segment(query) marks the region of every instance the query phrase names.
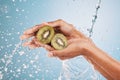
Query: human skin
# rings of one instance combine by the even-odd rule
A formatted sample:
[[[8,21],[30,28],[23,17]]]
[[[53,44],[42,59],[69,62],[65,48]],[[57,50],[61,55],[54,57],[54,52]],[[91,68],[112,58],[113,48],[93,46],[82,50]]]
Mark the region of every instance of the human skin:
[[[103,51],[95,45],[91,39],[87,37],[83,34],[75,29],[74,26],[60,19],[55,21],[39,24],[41,25],[37,25],[25,31],[21,37],[20,36],[21,40],[26,39],[32,37],[34,38],[29,42],[26,42],[22,45],[27,46],[31,48],[44,47],[47,51],[48,49],[48,56],[51,57],[57,57],[62,60],[68,59],[78,56],[84,56],[84,58],[90,62],[90,63],[94,65],[95,69],[97,70],[105,77],[109,80],[120,80],[120,62],[117,61],[111,57],[105,52]],[[48,25],[59,30],[67,37],[68,41],[68,45],[65,49],[61,50],[56,50],[50,46],[45,44],[40,43],[37,39],[36,40],[35,33],[43,26],[45,25]]]

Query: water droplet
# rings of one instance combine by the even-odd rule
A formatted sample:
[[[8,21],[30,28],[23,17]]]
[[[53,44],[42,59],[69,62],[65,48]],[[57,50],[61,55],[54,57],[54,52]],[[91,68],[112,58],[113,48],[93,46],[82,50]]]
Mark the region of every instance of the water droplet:
[[[7,5],[3,5],[1,6],[0,7],[0,12],[4,13],[8,13],[8,6]]]
[[[33,77],[33,75],[31,74],[29,74],[29,77]]]
[[[14,28],[11,29],[14,30]]]
[[[14,76],[17,78],[20,76],[16,75]]]
[[[37,66],[35,65],[32,66],[35,68],[37,68]]]
[[[17,62],[20,62],[20,60],[17,60]]]
[[[25,16],[26,20],[28,17],[29,16]]]
[[[14,37],[12,37],[12,40],[14,40]]]
[[[20,11],[24,12],[26,10],[23,9]]]
[[[20,34],[20,32],[17,32],[17,34]]]
[[[8,68],[7,69],[5,66],[4,71],[7,72]]]
[[[21,70],[19,69],[17,69],[17,72],[21,72]]]
[[[34,6],[34,3],[32,3],[32,6]]]
[[[19,23],[22,27],[23,23],[22,22]]]
[[[8,40],[9,39],[5,39],[6,43]]]
[[[50,70],[46,70],[46,73],[50,72],[48,71]]]
[[[14,2],[15,2],[15,0],[11,0]]]
[[[13,71],[14,70],[10,70],[11,74]]]
[[[35,62],[32,60],[30,60],[30,63],[33,64]]]
[[[1,49],[5,48],[2,46],[1,46],[0,45]]]
[[[23,67],[24,69],[28,68],[28,65],[24,64],[23,63]]]
[[[39,71],[35,71],[36,75],[38,72]]]
[[[4,63],[5,63],[5,59],[3,58],[0,60]]]
[[[19,54],[21,56],[26,53],[24,51],[20,51]]]
[[[6,62],[7,65],[12,62],[11,61],[9,58]]]
[[[39,58],[39,56],[37,54],[35,57],[35,60],[38,60]]]
[[[100,8],[100,4],[96,4],[96,9],[99,9]]]
[[[20,13],[17,15],[21,16],[23,14]]]
[[[119,46],[117,49],[118,50],[120,50]]]
[[[9,36],[13,33],[9,33],[6,35],[10,35]]]
[[[19,12],[19,10],[20,9],[16,8],[16,12]]]
[[[4,39],[3,35],[1,38],[2,39]]]
[[[4,79],[3,78],[3,75],[1,71],[0,73],[0,80]]]

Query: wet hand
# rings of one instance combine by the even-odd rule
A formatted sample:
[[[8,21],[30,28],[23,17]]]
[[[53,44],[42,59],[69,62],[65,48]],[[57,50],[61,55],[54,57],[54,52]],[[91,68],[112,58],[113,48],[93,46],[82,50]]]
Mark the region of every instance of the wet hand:
[[[65,34],[68,40],[68,45],[65,49],[61,50],[53,50],[45,48],[49,51],[48,56],[51,57],[57,57],[61,59],[62,60],[69,59],[80,55],[84,55],[88,52],[87,51],[86,49],[90,48],[93,44],[94,45],[92,41],[93,40],[91,40],[84,35],[80,32],[75,29],[73,25],[69,24],[62,20],[56,20],[58,21],[49,22],[49,25],[54,27],[58,27],[58,29],[59,29],[63,32],[64,36]]]
[[[47,25],[47,23],[43,23],[39,25],[35,25],[35,26],[31,28],[26,30],[27,31],[24,31],[23,35],[20,36],[21,41],[22,40],[27,39],[32,37],[32,40],[30,41],[26,41],[28,42],[23,43],[23,46],[28,46],[30,48],[42,47],[46,45],[41,43],[40,43],[35,36],[37,31],[42,27],[45,25]]]
[[[55,21],[44,23],[40,25],[38,25],[25,31],[23,35],[21,37],[22,40],[25,39],[32,37],[34,37],[30,42],[26,42],[22,45],[27,46],[33,48],[40,47],[44,47],[47,51],[48,49],[49,53],[48,56],[53,57],[57,57],[63,60],[66,59],[73,58],[73,57],[81,55],[85,53],[85,49],[88,45],[92,43],[93,42],[80,32],[75,29],[74,26],[62,20],[57,20]],[[53,27],[58,30],[59,30],[67,37],[68,41],[68,45],[65,49],[61,50],[56,50],[49,45],[43,44],[38,41],[35,36],[35,33],[43,26],[45,25],[48,25]]]
[[[22,36],[20,36],[21,41],[22,40],[27,39],[32,37],[34,38],[30,41],[24,43],[23,46],[27,46],[31,48],[42,47],[43,47],[49,50],[54,50],[51,46],[40,43],[36,38],[35,35],[38,30],[45,25],[48,25],[53,27],[58,30],[60,30],[63,34],[67,36],[68,39],[72,37],[78,36],[77,32],[73,26],[74,25],[69,24],[66,22],[60,19],[55,21],[43,23],[39,25],[37,25],[31,28],[26,30],[26,32],[25,30]]]

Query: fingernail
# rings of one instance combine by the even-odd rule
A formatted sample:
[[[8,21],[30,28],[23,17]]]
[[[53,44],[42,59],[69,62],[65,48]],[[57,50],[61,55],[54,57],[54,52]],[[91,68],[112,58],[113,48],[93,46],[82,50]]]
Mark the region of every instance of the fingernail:
[[[49,52],[47,56],[49,57],[53,57],[53,53]]]

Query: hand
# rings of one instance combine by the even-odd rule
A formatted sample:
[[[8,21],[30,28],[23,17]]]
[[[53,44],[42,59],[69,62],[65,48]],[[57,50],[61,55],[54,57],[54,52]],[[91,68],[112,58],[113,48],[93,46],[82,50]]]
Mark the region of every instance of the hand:
[[[61,50],[53,50],[47,49],[49,52],[48,56],[53,57],[58,57],[62,60],[72,58],[76,56],[77,56],[81,55],[85,53],[85,49],[89,44],[93,44],[92,41],[80,32],[75,29],[73,25],[69,24],[62,20],[56,20],[58,21],[48,22],[49,25],[55,27],[61,31],[62,33],[63,31],[64,36],[65,34],[68,40],[68,45],[65,49]]]
[[[57,30],[61,30],[64,34],[65,36],[66,34],[67,38],[70,38],[72,35],[72,37],[77,36],[75,32],[74,34],[75,30],[74,27],[70,24],[67,23],[62,20],[55,20],[57,21],[43,23],[39,25],[37,25],[25,31],[24,32],[22,36],[20,36],[21,41],[22,40],[27,39],[32,37],[34,38],[30,41],[24,43],[23,46],[27,46],[31,48],[42,47],[44,47],[50,50],[53,50],[53,48],[48,45],[43,44],[38,41],[35,36],[36,33],[42,26],[47,25],[51,26],[57,29]]]
[[[80,32],[75,29],[73,25],[69,24],[62,20],[55,20],[57,21],[47,22],[49,23],[44,23],[40,25],[38,25],[25,31],[23,35],[22,34],[21,39],[24,39],[29,38],[34,36],[33,40],[29,42],[24,43],[24,46],[28,46],[34,48],[38,47],[42,47],[46,48],[49,52],[48,56],[53,57],[58,57],[63,60],[66,59],[72,58],[76,56],[78,56],[85,53],[85,51],[84,51],[87,45],[88,47],[89,43],[90,45],[92,41],[85,36]],[[34,37],[35,33],[44,25],[48,25],[53,27],[58,30],[60,30],[65,36],[66,34],[66,36],[68,40],[68,45],[65,49],[61,50],[53,50],[55,49],[51,47],[51,46],[43,44],[38,41],[37,40],[35,36]]]
[[[20,36],[21,41],[22,40],[27,39],[33,37],[32,40],[24,43],[23,46],[27,46],[31,48],[41,47],[45,45],[41,43],[40,43],[35,36],[36,32],[43,26],[47,24],[48,23],[43,23],[39,25],[37,25],[25,31],[24,32],[22,36]]]

